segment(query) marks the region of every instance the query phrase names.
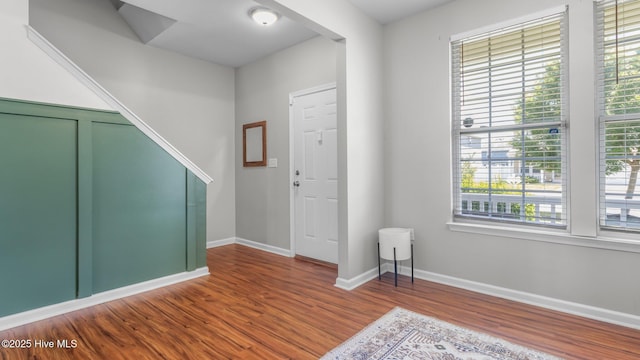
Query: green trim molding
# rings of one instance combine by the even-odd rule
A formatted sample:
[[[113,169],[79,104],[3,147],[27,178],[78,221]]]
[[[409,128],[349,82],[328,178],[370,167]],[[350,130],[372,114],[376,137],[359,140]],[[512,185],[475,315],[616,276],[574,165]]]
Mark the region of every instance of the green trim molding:
[[[118,113],[0,98],[0,273],[7,275],[0,278],[0,317],[70,300],[89,297],[94,294],[206,266],[206,184]]]

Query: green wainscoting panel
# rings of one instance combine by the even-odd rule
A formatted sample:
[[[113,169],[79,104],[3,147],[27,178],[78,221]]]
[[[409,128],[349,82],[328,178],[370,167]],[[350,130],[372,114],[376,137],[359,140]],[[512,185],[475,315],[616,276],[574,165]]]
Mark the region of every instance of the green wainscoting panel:
[[[118,113],[0,98],[0,276],[0,317],[78,298],[88,297],[97,293],[206,266],[206,184],[199,179]]]
[[[197,233],[196,238],[196,251],[197,249],[196,262],[197,268],[199,268],[207,266],[206,257],[206,223],[207,219],[206,214],[207,201],[206,194],[206,184],[195,176],[193,176],[195,184],[196,214],[196,229]]]
[[[131,126],[95,122],[92,126],[93,160],[93,292],[100,292],[172,274],[186,271],[187,234],[186,215],[186,183],[185,168],[135,127]]]
[[[197,261],[197,204],[196,200],[195,177],[192,173],[186,171],[186,176],[187,208],[186,206],[187,215],[186,219],[187,223],[187,229],[186,238],[187,242],[186,261],[186,265],[187,271],[192,271],[196,269]]]
[[[187,178],[187,270],[190,271],[206,266],[206,185],[191,172],[187,170],[186,174]]]
[[[79,121],[78,126],[78,192],[79,196],[78,203],[78,256],[77,295],[79,299],[93,295],[93,233],[92,229],[93,215],[93,168],[92,121]]]
[[[51,104],[14,99],[0,98],[0,112],[7,114],[30,115],[40,117],[64,119],[72,119],[103,122],[125,124],[132,124],[117,112],[66,106],[66,105]]]
[[[77,221],[77,121],[61,119],[5,114],[0,114],[0,317],[6,315],[69,300],[76,297]]]

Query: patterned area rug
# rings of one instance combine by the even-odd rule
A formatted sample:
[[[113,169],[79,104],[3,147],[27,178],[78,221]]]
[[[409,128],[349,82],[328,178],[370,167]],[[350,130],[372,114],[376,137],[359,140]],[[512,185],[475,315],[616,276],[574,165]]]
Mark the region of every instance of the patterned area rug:
[[[439,320],[397,307],[367,327],[350,339],[325,355],[321,360],[338,359],[378,359],[391,360],[400,359],[404,360],[409,359],[452,360],[488,359],[549,360],[559,358],[504,341],[500,339],[459,327]]]

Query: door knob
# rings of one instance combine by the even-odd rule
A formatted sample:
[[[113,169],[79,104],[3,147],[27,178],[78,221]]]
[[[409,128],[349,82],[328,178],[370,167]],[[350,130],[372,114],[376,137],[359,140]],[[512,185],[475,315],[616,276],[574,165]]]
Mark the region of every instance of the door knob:
[[[293,186],[295,187],[299,187],[300,186],[300,182],[296,180],[296,181],[293,182]]]

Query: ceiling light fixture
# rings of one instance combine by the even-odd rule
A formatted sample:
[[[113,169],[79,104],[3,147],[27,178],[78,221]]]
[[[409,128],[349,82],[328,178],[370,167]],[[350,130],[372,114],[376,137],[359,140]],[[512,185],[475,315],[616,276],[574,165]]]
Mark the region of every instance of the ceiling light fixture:
[[[254,8],[249,11],[250,17],[258,24],[263,26],[267,26],[271,25],[277,21],[279,17],[277,13],[271,10],[266,8],[258,7],[259,8]]]

